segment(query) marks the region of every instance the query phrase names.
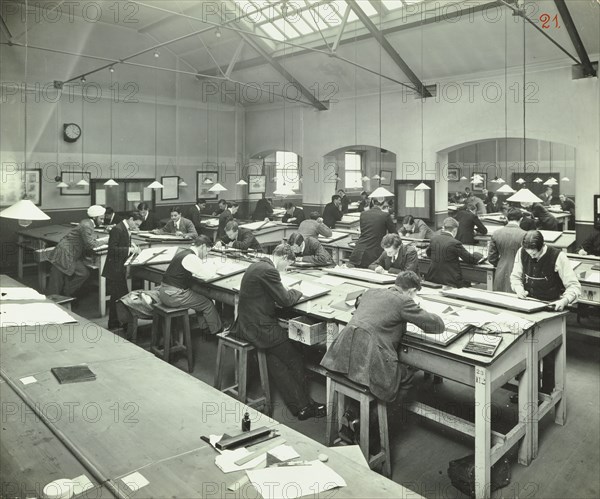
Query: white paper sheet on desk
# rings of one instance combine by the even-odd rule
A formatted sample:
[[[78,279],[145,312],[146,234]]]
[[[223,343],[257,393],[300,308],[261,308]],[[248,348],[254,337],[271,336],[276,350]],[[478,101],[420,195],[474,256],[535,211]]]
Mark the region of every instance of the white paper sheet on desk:
[[[554,231],[540,230],[539,232],[541,233],[543,237],[545,242],[553,242],[557,240],[562,234],[562,232],[558,231]]]
[[[577,261],[569,260],[571,264],[573,270],[577,268],[582,263],[581,261]]]
[[[7,327],[13,325],[21,326],[55,324],[61,324],[77,322],[73,317],[66,312],[64,308],[52,303],[19,304],[17,303],[7,303],[2,305],[0,312],[0,327]]]
[[[276,226],[276,225],[278,225],[273,222],[257,221],[259,222],[253,222],[241,225],[240,227],[245,228],[252,230],[256,230],[264,228]]]
[[[207,226],[212,227],[217,227],[219,224],[219,219],[217,218],[209,218],[208,219],[204,219],[201,223]]]
[[[328,286],[335,287],[339,286],[343,284],[348,280],[346,279],[329,275],[325,275],[320,278],[316,280],[313,281],[314,283]]]
[[[45,300],[46,297],[35,290],[31,288],[3,287],[0,290],[0,300],[4,301],[23,300]]]
[[[249,480],[264,499],[272,499],[284,497],[291,499],[308,495],[312,496],[334,488],[346,486],[345,480],[331,468],[316,459],[306,466],[292,466],[274,467],[247,471]]]
[[[587,272],[583,278],[581,279],[587,282],[600,284],[600,272],[594,271],[590,272]]]
[[[301,291],[303,296],[309,298],[307,297],[312,297],[317,295],[326,293],[330,293],[330,288],[317,285],[312,282],[305,281],[301,281],[298,285],[293,286],[292,289],[296,289]]]
[[[248,470],[258,466],[266,460],[266,451],[244,465],[236,465],[234,462],[252,453],[246,448],[243,447],[238,449],[219,451],[222,453],[215,458],[215,463],[224,473],[228,473],[243,470]],[[292,459],[299,457],[296,451],[289,445],[283,444],[269,451],[267,451],[281,461]]]
[[[300,278],[292,277],[288,275],[281,275],[281,280],[284,287],[288,288],[300,282]]]

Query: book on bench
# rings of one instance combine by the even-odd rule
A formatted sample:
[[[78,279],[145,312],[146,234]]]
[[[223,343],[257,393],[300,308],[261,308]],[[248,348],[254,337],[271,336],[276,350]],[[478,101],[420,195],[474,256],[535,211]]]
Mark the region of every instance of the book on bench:
[[[91,381],[96,379],[96,375],[91,371],[87,365],[74,365],[76,366],[55,367],[50,370],[61,384]]]

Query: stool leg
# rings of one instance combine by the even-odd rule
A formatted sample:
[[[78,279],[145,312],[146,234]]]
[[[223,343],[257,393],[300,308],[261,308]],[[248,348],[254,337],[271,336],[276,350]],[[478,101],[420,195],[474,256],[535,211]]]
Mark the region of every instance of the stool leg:
[[[370,417],[369,397],[364,394],[360,394],[360,431],[359,444],[362,451],[368,463],[370,457],[369,450],[369,439]]]
[[[339,423],[338,418],[338,396],[336,381],[330,380],[328,398],[330,405],[328,417],[326,419],[326,445],[331,446],[334,442],[336,429]]]
[[[379,428],[381,452],[383,452],[385,461],[384,461],[382,470],[385,477],[391,478],[391,454],[389,440],[387,410],[386,404],[377,401],[378,409]]]
[[[151,338],[151,351],[154,349],[158,349],[159,327],[160,322],[159,317],[155,312],[153,315],[152,325]]]
[[[216,367],[215,370],[216,371],[213,385],[215,389],[221,390],[222,386],[222,370],[223,364],[222,364],[225,347],[223,341],[219,340],[217,351]]]
[[[265,406],[264,411],[269,417],[271,414],[271,404],[270,387],[269,383],[267,361],[265,352],[261,350],[257,350],[257,355],[259,367],[259,371],[261,380],[261,386],[264,394],[265,400]]]
[[[186,349],[188,365],[188,371],[189,373],[193,372],[194,364],[193,352],[193,348],[191,340],[191,335],[189,319],[188,314],[181,319],[183,319],[184,337],[184,344],[186,345]]]
[[[170,358],[171,336],[171,317],[164,317],[162,323],[163,321],[164,341],[164,352],[163,357],[164,361],[168,363]]]
[[[247,401],[247,364],[248,356],[246,350],[239,351],[238,378],[238,400],[245,404]]]

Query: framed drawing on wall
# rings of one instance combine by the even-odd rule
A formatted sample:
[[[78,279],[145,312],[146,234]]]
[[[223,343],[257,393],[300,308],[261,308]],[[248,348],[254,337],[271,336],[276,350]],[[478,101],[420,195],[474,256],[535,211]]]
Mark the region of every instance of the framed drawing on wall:
[[[397,180],[394,182],[395,188],[395,211],[397,218],[401,218],[407,215],[411,215],[415,218],[419,218],[428,223],[435,223],[435,181],[429,180]],[[421,182],[429,186],[429,189],[423,190],[418,190],[414,188]]]
[[[61,195],[82,196],[89,196],[91,191],[90,188],[91,172],[79,172],[62,172],[61,177],[62,181],[69,185],[65,188],[61,188]],[[78,185],[83,179],[88,185]]]
[[[471,187],[473,192],[480,192],[487,188],[487,174],[485,173],[480,173],[474,172],[474,177],[476,176],[480,177],[477,182],[472,181],[471,183]]]
[[[385,186],[391,186],[392,184],[392,180],[393,172],[390,170],[381,170],[381,176],[380,185]]]
[[[447,170],[447,178],[448,182],[458,182],[460,178],[460,170],[459,168],[455,168],[449,167]]]
[[[218,181],[218,171],[197,171],[196,192],[197,198],[210,199],[218,199],[218,193],[210,192],[209,189],[215,185]]]
[[[167,176],[165,177],[161,177],[161,184],[163,185],[163,189],[161,189],[161,200],[173,200],[179,198],[179,176]]]
[[[20,200],[25,196],[37,206],[41,205],[41,169],[29,169],[25,172],[21,170],[15,170],[7,163],[8,166],[2,165],[1,169],[2,185],[0,189],[0,206],[10,206]]]
[[[266,193],[266,176],[262,175],[249,175],[248,185],[249,193],[250,194]]]

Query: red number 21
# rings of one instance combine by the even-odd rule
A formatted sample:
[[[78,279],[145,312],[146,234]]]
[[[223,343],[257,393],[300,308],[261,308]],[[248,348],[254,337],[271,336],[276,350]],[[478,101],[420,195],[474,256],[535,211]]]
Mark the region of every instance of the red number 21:
[[[545,13],[541,15],[540,16],[540,20],[542,24],[541,27],[544,29],[548,29],[551,27],[549,22],[554,20],[554,27],[556,28],[560,28],[557,14],[552,17],[549,14]]]

